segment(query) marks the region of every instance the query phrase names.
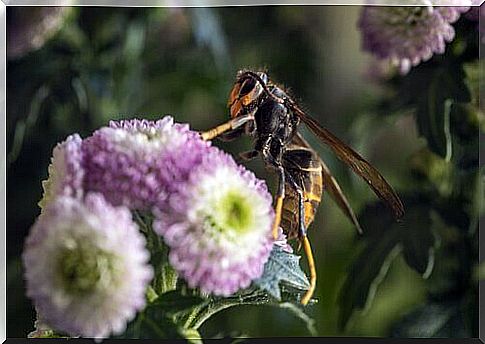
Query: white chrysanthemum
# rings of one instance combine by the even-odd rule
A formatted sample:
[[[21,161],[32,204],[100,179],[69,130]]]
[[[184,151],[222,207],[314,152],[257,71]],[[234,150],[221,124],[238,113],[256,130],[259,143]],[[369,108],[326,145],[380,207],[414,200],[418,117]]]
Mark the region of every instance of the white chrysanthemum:
[[[271,197],[264,182],[257,179],[252,173],[237,165],[230,156],[218,150],[214,149],[192,173],[189,181],[179,185],[179,189],[171,196],[168,209],[162,209],[155,224],[155,230],[163,236],[165,241],[170,247],[170,262],[191,287],[199,287],[203,292],[227,296],[250,285],[251,281],[261,275],[272,246],[271,226],[274,216]]]
[[[133,120],[111,121],[110,126],[98,130],[110,138],[110,143],[115,151],[122,153],[126,153],[130,155],[135,155],[138,159],[140,154],[147,154],[160,153],[168,149],[177,149],[187,141],[186,131],[188,131],[188,125],[175,124],[172,116],[167,116],[155,122],[144,120]]]
[[[62,196],[81,197],[83,193],[83,184],[84,170],[82,166],[82,149],[81,151],[82,139],[77,133],[69,136],[66,140],[58,144],[53,150],[53,154],[51,159],[51,163],[48,168],[49,178],[42,182],[44,193],[43,197],[39,203],[39,205],[42,209],[50,202],[58,196]]]
[[[226,247],[226,245],[241,245],[250,249],[251,243],[268,234],[267,228],[271,226],[271,217],[268,216],[267,199],[256,190],[248,188],[245,180],[231,168],[223,165],[212,174],[203,175],[193,189],[193,194],[199,197],[193,197],[189,203],[187,216],[189,221],[197,222],[202,218],[207,219],[207,230],[220,247]],[[239,249],[231,259],[243,260],[246,254]],[[225,259],[220,263],[225,266]]]
[[[23,255],[23,260],[27,285],[27,294],[33,301],[44,322],[55,330],[69,335],[100,338],[123,332],[128,321],[134,318],[138,310],[145,306],[145,291],[153,273],[148,261],[150,256],[145,248],[145,240],[132,220],[130,211],[124,207],[111,207],[100,194],[88,194],[84,200],[67,197],[59,197],[47,206],[32,228],[26,243]]]

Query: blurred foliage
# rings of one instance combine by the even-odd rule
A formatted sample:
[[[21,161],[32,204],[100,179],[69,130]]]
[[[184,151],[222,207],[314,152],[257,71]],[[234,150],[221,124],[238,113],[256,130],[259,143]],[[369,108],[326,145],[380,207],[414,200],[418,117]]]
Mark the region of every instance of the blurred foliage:
[[[152,326],[147,336],[191,337],[262,336],[354,335],[416,337],[469,337],[478,335],[478,278],[483,275],[483,265],[478,265],[478,219],[483,210],[483,178],[478,167],[479,131],[484,128],[483,112],[479,110],[478,37],[476,23],[463,18],[456,23],[456,38],[444,53],[412,69],[408,75],[369,80],[364,77],[370,68],[369,56],[360,53],[360,36],[355,26],[359,7],[312,7],[260,6],[250,7],[179,9],[175,8],[130,8],[76,7],[64,14],[56,32],[51,31],[42,46],[10,59],[7,65],[7,310],[8,314],[7,333],[9,337],[24,337],[32,331],[35,316],[30,302],[25,296],[20,259],[23,240],[39,211],[37,203],[41,196],[41,180],[45,179],[52,148],[69,134],[79,132],[83,138],[112,119],[139,117],[155,119],[167,113],[199,130],[211,127],[227,119],[226,100],[237,70],[243,68],[267,68],[272,79],[291,87],[290,92],[318,120],[359,151],[382,172],[403,198],[407,215],[397,224],[381,203],[377,203],[366,185],[330,154],[303,128],[303,133],[321,154],[338,180],[359,217],[365,233],[360,238],[336,206],[324,198],[310,232],[319,275],[315,297],[318,301],[303,310],[289,303],[254,307],[250,297],[245,306],[231,307],[213,316],[195,333],[184,333],[184,329],[174,329],[169,316],[149,307],[145,311],[158,320],[155,327],[143,320],[143,313],[129,325],[130,332]],[[8,31],[37,25],[29,20],[28,8],[7,9]],[[157,293],[168,298],[174,286],[167,282],[174,271],[161,267]],[[251,144],[247,138],[235,142],[215,144],[234,154],[247,148]],[[257,160],[247,165],[274,188],[274,180]],[[207,304],[200,308],[200,316],[215,304]],[[198,301],[190,295],[185,295],[187,303]],[[160,257],[152,257],[153,262],[164,260]],[[306,260],[300,266],[307,272]],[[153,302],[170,302],[161,298]]]

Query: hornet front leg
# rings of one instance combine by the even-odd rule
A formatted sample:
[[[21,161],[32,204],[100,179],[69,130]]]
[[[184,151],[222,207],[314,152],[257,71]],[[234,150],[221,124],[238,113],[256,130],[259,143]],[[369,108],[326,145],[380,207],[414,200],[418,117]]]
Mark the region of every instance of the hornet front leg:
[[[252,120],[254,120],[254,113],[250,113],[245,115],[239,116],[232,119],[227,122],[207,131],[201,133],[202,139],[207,141],[213,139],[226,132],[230,130],[234,130],[239,128],[243,125]]]

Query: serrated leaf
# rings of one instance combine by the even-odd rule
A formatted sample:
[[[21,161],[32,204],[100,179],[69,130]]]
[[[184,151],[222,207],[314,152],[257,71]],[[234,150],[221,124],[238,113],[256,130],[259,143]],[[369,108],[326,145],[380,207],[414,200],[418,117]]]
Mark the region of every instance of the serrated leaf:
[[[354,310],[368,308],[373,300],[378,287],[386,275],[392,262],[400,251],[399,238],[400,240],[399,232],[394,228],[390,228],[388,232],[379,239],[373,240],[365,247],[354,261],[347,276],[339,296],[340,311],[339,318],[339,328],[344,329]]]
[[[308,290],[310,285],[307,277],[300,267],[299,263],[300,257],[288,252],[284,251],[282,247],[274,245],[269,258],[264,267],[263,275],[258,279],[254,281],[255,285],[264,290],[265,290],[272,296],[278,300],[281,300],[281,293],[280,284],[281,282],[290,287],[301,290]]]

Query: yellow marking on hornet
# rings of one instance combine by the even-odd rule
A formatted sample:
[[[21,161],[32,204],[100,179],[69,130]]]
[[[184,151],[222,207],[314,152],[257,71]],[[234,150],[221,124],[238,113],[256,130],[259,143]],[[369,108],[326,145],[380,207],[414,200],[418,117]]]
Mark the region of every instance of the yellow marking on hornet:
[[[303,238],[303,244],[305,253],[307,257],[310,273],[310,286],[304,296],[301,300],[301,304],[304,305],[308,304],[314,293],[316,285],[316,281],[317,277],[314,259],[313,256],[310,243],[306,235]]]
[[[301,171],[310,172],[321,172],[322,170],[322,168],[321,167],[317,167],[311,168],[313,167],[309,167],[307,168],[300,168]]]
[[[319,202],[321,201],[321,196],[311,193],[305,193],[305,200],[306,202],[310,201],[314,201]]]
[[[278,231],[281,220],[282,214],[283,202],[284,196],[278,196],[276,203],[275,212],[275,217],[272,230],[273,238],[276,240],[278,237]]]

